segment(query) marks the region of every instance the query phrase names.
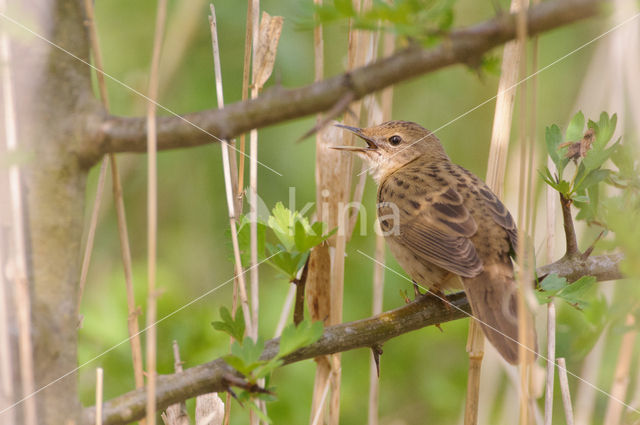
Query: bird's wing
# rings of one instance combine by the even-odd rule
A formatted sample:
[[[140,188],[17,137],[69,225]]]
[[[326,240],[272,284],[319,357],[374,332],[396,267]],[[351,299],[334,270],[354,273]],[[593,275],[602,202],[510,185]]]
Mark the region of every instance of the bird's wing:
[[[451,186],[444,184],[436,190],[417,196],[411,187],[402,191],[402,186],[398,187],[397,181],[405,181],[402,175],[393,174],[380,186],[378,212],[383,230],[398,243],[408,248],[418,257],[463,277],[474,277],[482,271],[482,263],[470,239],[477,232],[477,224],[464,205],[462,196]],[[393,220],[394,214],[398,216],[399,223],[396,235],[386,219]]]
[[[476,178],[479,189],[479,193],[489,210],[494,221],[499,225],[505,229],[508,235],[514,254],[517,250],[518,235],[516,225],[511,215],[507,209],[494,193],[489,188],[484,182]]]

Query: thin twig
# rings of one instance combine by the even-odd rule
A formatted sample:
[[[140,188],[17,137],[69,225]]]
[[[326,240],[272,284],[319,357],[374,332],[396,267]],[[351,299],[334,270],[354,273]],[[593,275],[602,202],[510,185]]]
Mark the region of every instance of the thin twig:
[[[423,297],[398,308],[373,317],[333,326],[326,326],[320,340],[291,354],[284,359],[286,364],[359,348],[370,348],[403,334],[428,326],[468,317],[471,310],[463,291],[446,296],[448,307],[443,302],[432,297]],[[177,401],[212,391],[224,391],[223,375],[231,371],[222,358],[184,370],[184,374],[159,376],[158,409],[164,408]],[[107,402],[105,409],[105,421],[107,425],[125,424],[144,416],[145,408],[145,393],[141,390],[134,390]],[[262,358],[267,360],[278,353],[277,338],[267,342]],[[84,408],[82,425],[94,423],[95,407]],[[561,270],[555,270],[546,266],[547,272],[559,274],[563,278]],[[590,269],[584,268],[583,275],[590,275]],[[539,268],[537,274],[542,275]],[[612,273],[602,273],[607,276]],[[617,264],[611,266],[617,268]]]
[[[155,102],[158,96],[158,77],[160,56],[166,18],[167,0],[158,0],[157,7],[153,51],[150,71],[148,95],[150,99],[147,110],[147,120],[148,190],[148,282],[147,305],[146,363],[147,375],[147,393],[146,420],[148,425],[156,425],[156,389],[157,329],[155,325],[157,313],[156,269],[157,245],[157,145],[156,122],[156,106]]]
[[[31,336],[32,329],[31,314],[31,303],[27,270],[27,239],[25,233],[25,212],[23,204],[21,185],[21,173],[18,165],[14,163],[9,166],[8,172],[12,235],[13,241],[12,263],[13,269],[13,292],[17,315],[18,341],[18,353],[22,394],[26,396],[23,417],[24,425],[36,425],[38,421],[36,407],[35,398],[31,396],[35,389],[34,363],[33,358],[34,354]],[[11,54],[8,34],[4,26],[0,30],[0,65],[2,69],[1,77],[2,107],[4,114],[4,127],[7,155],[18,151],[18,142],[16,106],[12,82],[11,63]],[[0,11],[4,13],[6,9],[5,0],[0,0]]]
[[[357,99],[396,83],[458,63],[467,63],[470,56],[477,57],[515,37],[515,15],[502,15],[468,28],[451,31],[446,38],[446,46],[440,45],[428,50],[418,48],[413,45],[375,63],[301,88],[291,89],[276,87],[260,98],[228,105],[224,110],[207,110],[185,115],[163,117],[159,135],[159,149],[167,149],[203,145],[216,141],[216,137],[230,139],[249,130],[328,110],[348,92],[354,92]],[[92,129],[95,133],[95,143],[87,143],[79,154],[82,159],[89,162],[99,160],[104,152],[144,152],[145,127],[140,118],[106,116],[103,122],[98,121]],[[534,35],[600,14],[604,0],[555,0],[542,3],[530,9],[528,14],[529,34]],[[185,119],[197,126],[190,125]]]
[[[96,387],[95,398],[96,408],[95,421],[95,425],[102,425],[102,417],[103,395],[103,368],[96,368]]]
[[[304,311],[305,289],[308,273],[310,256],[309,256],[303,267],[300,277],[293,282],[296,284],[296,293],[295,302],[294,315],[293,319],[296,326],[300,324],[304,319]]]
[[[581,254],[578,248],[577,239],[571,211],[571,200],[566,198],[561,194],[559,194],[563,218],[563,222],[565,234],[566,246],[566,252],[565,257],[571,258],[582,255]]]
[[[573,412],[569,388],[565,358],[560,357],[557,360],[559,380],[561,390],[563,405],[564,406],[566,425],[574,425]]]

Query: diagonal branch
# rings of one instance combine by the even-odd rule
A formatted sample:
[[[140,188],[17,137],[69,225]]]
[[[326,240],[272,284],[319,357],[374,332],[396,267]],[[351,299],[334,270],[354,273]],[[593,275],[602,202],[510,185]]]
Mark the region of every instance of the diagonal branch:
[[[448,306],[433,297],[423,297],[396,309],[368,318],[352,322],[326,327],[320,340],[291,354],[285,358],[285,365],[316,357],[359,348],[379,346],[390,339],[417,329],[466,317],[471,310],[463,292],[447,295],[448,300],[454,307]],[[164,409],[170,405],[204,393],[227,391],[226,377],[236,373],[220,358],[211,362],[190,368],[176,374],[157,376],[157,410]],[[618,279],[622,277],[618,265],[623,256],[619,254],[590,257],[585,260],[568,261],[564,258],[537,270],[539,276],[555,273],[573,280],[576,276],[593,275],[600,280]],[[125,424],[143,418],[145,411],[146,396],[144,389],[138,389],[106,402],[103,407],[103,420],[105,425]],[[267,359],[274,357],[278,350],[278,339],[273,339],[267,342],[262,358]],[[95,421],[95,407],[89,407],[84,410],[82,424],[89,425]]]
[[[393,84],[455,64],[476,64],[481,56],[493,48],[513,39],[516,33],[515,14],[505,14],[467,28],[452,31],[440,45],[431,49],[412,46],[370,65],[301,88],[287,89],[277,86],[267,91],[257,99],[239,102],[220,109],[206,110],[182,116],[166,116],[158,120],[158,149],[184,148],[232,138],[254,128],[258,128],[332,109],[341,99],[350,94],[354,100]],[[144,117],[120,117],[106,115],[104,121],[92,123],[95,143],[86,145],[80,156],[88,163],[95,162],[107,152],[144,152],[146,148],[146,131]],[[532,36],[597,15],[606,0],[556,0],[542,3],[531,8],[527,17],[528,26],[527,33]]]

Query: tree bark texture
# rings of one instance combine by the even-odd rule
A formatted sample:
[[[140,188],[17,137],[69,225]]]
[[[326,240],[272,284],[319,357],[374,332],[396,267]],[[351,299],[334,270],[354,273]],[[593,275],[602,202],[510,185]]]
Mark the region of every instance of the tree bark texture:
[[[80,160],[78,153],[89,138],[87,121],[98,118],[99,108],[92,94],[89,68],[69,55],[32,35],[14,38],[10,46],[12,85],[14,89],[17,115],[18,150],[28,158],[21,168],[21,176],[27,243],[27,270],[31,301],[35,386],[43,390],[35,394],[39,421],[44,424],[64,424],[68,419],[77,420],[81,408],[77,395],[77,377],[75,373],[67,374],[77,368],[77,329],[78,325],[77,294],[80,246],[82,237],[85,189],[88,166]],[[81,58],[88,60],[88,44],[84,26],[84,14],[81,0],[35,0],[27,2],[10,2],[8,10],[21,10],[34,31]],[[20,31],[7,22],[2,23],[14,32]]]

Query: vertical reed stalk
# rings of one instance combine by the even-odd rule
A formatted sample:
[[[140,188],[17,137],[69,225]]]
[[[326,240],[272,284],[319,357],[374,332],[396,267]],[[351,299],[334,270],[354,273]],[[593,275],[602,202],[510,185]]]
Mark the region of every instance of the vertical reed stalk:
[[[554,384],[555,370],[555,328],[556,314],[554,301],[551,301],[547,307],[547,339],[546,380],[545,403],[544,425],[552,425],[553,403]]]
[[[372,316],[382,312],[383,304],[384,276],[385,252],[385,244],[384,237],[380,232],[376,232],[376,244],[373,283]],[[368,411],[368,425],[378,425],[379,405],[379,386],[378,365],[373,353],[371,354],[370,361],[369,396]],[[382,90],[381,97],[382,121],[385,122],[391,120],[392,116],[393,96],[393,87],[389,87]],[[383,57],[391,56],[395,48],[395,36],[391,31],[383,34],[383,49],[382,53]],[[368,123],[371,124],[380,124],[378,123]]]
[[[322,245],[311,250],[309,262],[309,274],[307,284],[307,296],[311,320],[322,320],[328,325],[328,319],[322,316],[328,316],[331,308],[330,294],[331,278],[329,251],[328,245]],[[334,223],[329,205],[323,193],[328,194],[331,186],[331,176],[328,171],[331,161],[337,156],[326,147],[330,142],[326,136],[327,130],[321,128],[316,134],[316,189],[317,219],[332,227]],[[310,425],[325,424],[324,408],[330,386],[332,374],[328,355],[315,358],[316,368],[310,415]],[[317,25],[314,29],[314,82],[323,80],[324,56],[323,29],[321,25]],[[322,115],[318,114],[316,119],[317,124],[322,121]],[[314,5],[321,5],[323,0],[314,0]]]
[[[166,17],[167,0],[158,0],[153,51],[150,74],[148,95],[149,99],[147,110],[147,144],[148,166],[148,279],[147,319],[146,324],[148,329],[146,340],[147,390],[146,419],[148,425],[155,425],[156,421],[156,380],[157,328],[155,324],[157,315],[156,267],[157,247],[157,140],[156,117],[156,106],[155,102],[157,98],[159,61]]]
[[[617,425],[621,423],[622,412],[624,406],[618,400],[625,400],[630,377],[629,373],[633,356],[634,345],[637,333],[635,329],[635,317],[632,312],[626,315],[625,326],[628,330],[624,334],[622,338],[612,385],[610,392],[611,396],[609,399],[604,421],[604,425]]]
[[[135,384],[136,388],[142,388],[144,384],[143,366],[138,317],[140,313],[136,307],[134,293],[132,264],[122,187],[116,158],[114,154],[109,154],[108,159],[111,166],[113,195],[116,208],[118,230],[126,289],[128,314],[127,322],[131,348]],[[86,0],[84,5],[86,11],[90,38],[95,65],[98,71],[96,75],[102,103],[106,110],[110,108],[103,71],[103,61],[94,16],[93,1]],[[100,202],[105,178],[103,174],[103,168],[106,172],[106,156],[101,168],[89,231],[81,275],[79,303],[81,299],[82,293],[88,270],[93,243],[93,237],[96,228]],[[140,423],[144,425],[145,421],[141,419]]]
[[[258,174],[257,168],[258,162],[258,136],[257,129],[252,129],[250,133],[250,181],[249,196],[250,212],[249,216],[250,220],[250,240],[251,252],[250,256],[251,304],[251,318],[253,326],[253,333],[249,335],[257,341],[258,331],[259,297],[259,276],[257,244],[257,213],[258,201],[257,196]],[[259,19],[260,5],[259,0],[252,0],[252,50],[253,54],[251,99],[257,98],[259,93],[259,87],[256,81],[256,74],[257,62],[256,53],[258,48],[259,38]]]
[[[95,425],[102,425],[103,395],[103,368],[96,368],[96,383],[95,402],[96,410]]]
[[[529,231],[527,218],[529,213],[525,211],[532,208],[529,197],[526,192],[527,182],[531,178],[527,172],[527,164],[531,162],[528,157],[527,144],[527,91],[525,79],[527,72],[527,63],[526,40],[527,35],[526,18],[526,11],[528,7],[528,0],[520,0],[517,17],[517,35],[518,45],[520,49],[519,74],[520,84],[518,88],[519,96],[519,133],[520,155],[520,169],[518,211],[519,244],[517,250],[517,256],[521,271],[518,275],[518,291],[517,295],[518,311],[518,339],[520,343],[518,351],[520,374],[520,425],[528,425],[530,416],[529,383],[529,372],[533,357],[529,349],[532,345],[530,340],[531,336],[528,331],[531,325],[528,321],[526,298],[526,284],[532,280],[533,275],[532,252],[528,239]]]
[[[18,165],[14,163],[8,167],[8,175],[11,218],[11,236],[13,240],[13,252],[8,255],[13,264],[13,291],[15,308],[17,315],[18,343],[18,353],[22,395],[26,397],[24,401],[23,420],[25,425],[36,425],[38,421],[36,407],[36,398],[31,396],[35,389],[35,383],[33,357],[33,344],[31,338],[31,304],[27,271],[25,223],[24,224],[25,213],[22,199],[20,170]],[[15,101],[12,83],[10,43],[4,27],[0,31],[0,65],[2,69],[2,98],[4,114],[4,128],[7,154],[12,154],[18,150],[18,140]],[[0,11],[4,13],[6,9],[5,0],[0,0]]]
[[[564,407],[566,424],[569,425],[574,425],[573,412],[569,387],[567,374],[566,363],[565,358],[560,357],[557,360],[559,380],[560,385],[563,404]]]
[[[230,163],[229,159],[231,154],[226,140],[221,144],[223,167],[223,171],[225,182],[225,189],[230,222],[231,236],[234,255],[236,278],[238,282],[241,305],[245,321],[247,334],[252,336],[254,327],[248,300],[244,275],[242,267],[239,245],[237,234],[235,203],[234,196],[235,192],[232,181]],[[215,74],[217,99],[219,108],[224,108],[224,100],[217,33],[217,28],[215,10],[212,4],[210,6],[211,12],[210,21]]]

